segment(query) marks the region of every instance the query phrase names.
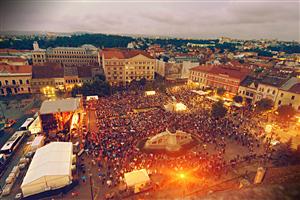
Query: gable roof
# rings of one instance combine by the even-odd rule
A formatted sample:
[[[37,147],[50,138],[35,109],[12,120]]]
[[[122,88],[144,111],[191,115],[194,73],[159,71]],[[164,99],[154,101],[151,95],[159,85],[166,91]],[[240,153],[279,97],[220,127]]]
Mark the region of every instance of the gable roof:
[[[153,57],[151,55],[144,51],[140,50],[126,49],[121,49],[113,48],[111,49],[103,49],[102,52],[102,56],[104,56],[104,59],[110,59],[114,58],[121,59],[125,59],[132,58],[138,55],[142,55],[148,58],[153,59]]]
[[[16,65],[0,64],[0,73],[3,74],[23,74],[21,73],[27,74],[32,73],[32,66],[30,65],[20,65],[22,66]]]
[[[64,76],[64,69],[61,64],[57,64],[51,63],[50,65],[50,63],[44,66],[33,66],[32,71],[32,78],[34,79],[51,78],[63,78]]]

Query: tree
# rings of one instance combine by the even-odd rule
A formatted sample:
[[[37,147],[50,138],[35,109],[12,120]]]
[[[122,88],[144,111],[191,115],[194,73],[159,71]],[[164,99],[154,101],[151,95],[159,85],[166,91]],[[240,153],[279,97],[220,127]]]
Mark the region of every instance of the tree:
[[[98,77],[97,78],[102,81],[106,81],[106,78],[104,74],[100,74],[96,76]]]
[[[223,88],[221,87],[216,89],[218,90],[216,91],[219,96],[223,96],[226,90]]]
[[[242,103],[243,101],[243,97],[241,96],[238,95],[234,96],[233,100],[237,103]]]
[[[73,97],[77,95],[77,94],[81,94],[85,96],[95,95],[102,96],[107,96],[111,94],[111,87],[108,82],[99,80],[96,81],[92,83],[85,83],[81,86],[83,87],[74,86],[73,90],[72,88],[71,94]]]
[[[81,88],[77,85],[76,85],[72,88],[71,92],[71,96],[74,97],[76,97],[76,95],[81,94]]]
[[[273,101],[272,100],[267,98],[264,98],[262,99],[256,103],[256,107],[257,111],[264,112],[262,111],[266,111],[272,109],[273,105]]]
[[[279,119],[286,121],[284,120],[290,120],[296,113],[295,109],[292,106],[288,105],[284,105],[280,106],[277,110]]]
[[[142,87],[144,87],[146,85],[147,81],[147,79],[143,77],[142,80],[141,78],[139,82]]]
[[[292,141],[291,139],[286,142],[287,143],[279,144],[277,148],[275,148],[275,151],[272,156],[273,162],[274,165],[279,166],[285,166],[290,165],[297,164],[300,162],[299,149],[296,150],[292,149],[291,144],[292,146]]]
[[[225,108],[222,101],[217,101],[219,102],[214,103],[212,106],[211,114],[213,118],[217,118],[217,119],[225,117],[225,116],[227,112],[227,108]]]

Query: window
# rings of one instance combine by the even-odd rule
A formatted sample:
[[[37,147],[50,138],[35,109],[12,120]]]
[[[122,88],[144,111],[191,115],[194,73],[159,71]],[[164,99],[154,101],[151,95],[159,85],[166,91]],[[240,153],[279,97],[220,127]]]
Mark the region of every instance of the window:
[[[282,103],[280,99],[278,102],[278,105],[282,105],[280,104]]]
[[[22,86],[23,82],[22,79],[21,81],[20,79],[19,82]]]
[[[295,96],[292,96],[291,99],[294,100],[295,98]]]
[[[2,86],[2,82],[0,80],[0,86]]]
[[[275,95],[275,90],[273,90],[272,94]]]
[[[12,84],[15,85],[16,85],[16,81],[14,80],[12,80]]]
[[[268,89],[267,92],[268,94],[270,91],[270,89]]]
[[[280,97],[283,97],[283,93],[281,93]]]
[[[9,84],[8,80],[5,80],[5,84],[8,85]]]

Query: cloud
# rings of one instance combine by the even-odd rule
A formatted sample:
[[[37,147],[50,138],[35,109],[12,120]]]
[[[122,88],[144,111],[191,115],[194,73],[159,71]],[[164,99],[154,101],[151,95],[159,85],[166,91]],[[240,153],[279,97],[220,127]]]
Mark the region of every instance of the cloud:
[[[256,38],[277,38],[285,40],[299,40],[300,31],[299,22],[299,1],[282,2],[264,0],[260,2],[256,0],[252,2],[246,1],[213,1],[209,2],[205,1],[170,2],[154,1],[121,1],[114,0],[113,2],[103,1],[50,1],[19,1],[13,0],[0,6],[0,14],[1,30],[13,30],[56,31],[60,32],[71,31],[87,31],[118,34],[122,33],[135,34],[152,34],[185,37],[210,38],[224,36],[249,39]]]

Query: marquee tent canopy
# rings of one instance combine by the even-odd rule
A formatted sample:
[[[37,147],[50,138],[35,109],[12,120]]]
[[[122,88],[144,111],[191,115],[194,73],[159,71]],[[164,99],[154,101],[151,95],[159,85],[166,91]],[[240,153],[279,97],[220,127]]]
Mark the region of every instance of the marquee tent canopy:
[[[35,154],[24,178],[21,186],[22,192],[24,197],[55,189],[61,188],[65,186],[70,184],[72,180],[72,171],[71,173],[72,164],[73,146],[71,142],[53,142],[38,149]]]
[[[48,114],[60,112],[73,112],[80,108],[80,98],[66,98],[68,99],[51,100],[47,100],[43,102],[41,107],[40,110],[40,114]]]
[[[133,187],[137,185],[146,183],[150,181],[150,179],[146,170],[145,169],[142,169],[138,170],[130,172],[124,174],[125,181],[127,186],[129,187]]]

